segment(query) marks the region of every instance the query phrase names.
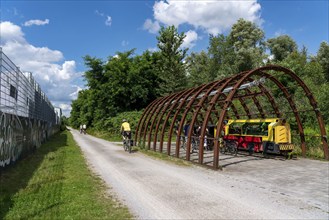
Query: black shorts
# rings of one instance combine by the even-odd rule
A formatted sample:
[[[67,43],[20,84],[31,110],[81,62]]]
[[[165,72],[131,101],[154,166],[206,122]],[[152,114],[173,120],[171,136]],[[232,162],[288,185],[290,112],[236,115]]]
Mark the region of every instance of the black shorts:
[[[124,137],[129,137],[127,138],[131,139],[131,131],[123,131],[122,134]]]

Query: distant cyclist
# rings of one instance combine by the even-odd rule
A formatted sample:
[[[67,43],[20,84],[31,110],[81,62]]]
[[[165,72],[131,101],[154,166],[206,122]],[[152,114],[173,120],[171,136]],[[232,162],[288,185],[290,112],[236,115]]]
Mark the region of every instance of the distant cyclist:
[[[86,133],[86,128],[87,130],[86,124],[83,124],[82,127],[82,131],[85,135]]]
[[[129,122],[125,119],[123,119],[123,123],[122,123],[120,131],[121,131],[121,134],[123,137],[124,140],[127,136],[130,140],[131,138],[131,131]]]

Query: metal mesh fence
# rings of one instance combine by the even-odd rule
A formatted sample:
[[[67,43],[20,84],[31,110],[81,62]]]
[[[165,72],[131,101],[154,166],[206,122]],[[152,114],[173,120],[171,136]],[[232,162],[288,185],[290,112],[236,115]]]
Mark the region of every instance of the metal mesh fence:
[[[4,113],[14,114],[15,115],[29,118],[34,119],[42,120],[49,123],[56,124],[58,121],[54,108],[51,103],[48,99],[45,94],[29,72],[25,73],[21,72],[19,68],[2,52],[2,48],[0,46],[0,111]]]

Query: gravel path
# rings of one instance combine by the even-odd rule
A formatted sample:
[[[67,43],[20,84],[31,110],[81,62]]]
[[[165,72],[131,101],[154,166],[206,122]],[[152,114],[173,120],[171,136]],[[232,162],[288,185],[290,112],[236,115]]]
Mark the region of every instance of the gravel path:
[[[305,160],[288,161],[286,166],[281,165],[287,161],[269,160],[261,160],[249,161],[247,165],[241,164],[225,168],[224,171],[216,171],[193,165],[188,167],[175,165],[164,161],[154,159],[137,152],[131,154],[124,152],[122,147],[110,142],[87,135],[81,135],[77,130],[71,130],[75,140],[81,148],[91,168],[99,175],[123,203],[127,205],[137,219],[329,219],[328,174],[328,162]]]

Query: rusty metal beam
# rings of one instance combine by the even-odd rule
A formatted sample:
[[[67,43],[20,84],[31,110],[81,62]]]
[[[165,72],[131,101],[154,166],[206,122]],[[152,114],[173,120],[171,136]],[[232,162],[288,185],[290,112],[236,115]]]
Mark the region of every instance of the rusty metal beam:
[[[168,107],[171,103],[171,102],[177,94],[178,93],[174,93],[164,98],[158,105],[155,112],[153,114],[154,116],[150,126],[149,127],[148,144],[148,148],[150,148],[151,142],[151,137],[153,129],[153,127],[157,119],[160,112],[164,109],[168,108]]]
[[[144,111],[142,119],[140,119],[138,128],[136,130],[140,131],[139,132],[139,142],[143,142],[143,146],[145,143],[145,132],[142,132],[146,129],[143,130],[144,126],[146,121],[151,115],[150,113],[161,100],[164,97],[161,97],[152,102]],[[136,134],[137,136],[137,131]],[[143,140],[142,138],[143,135]],[[137,144],[137,139],[136,142]]]
[[[170,108],[168,113],[163,123],[161,132],[160,141],[160,152],[162,152],[163,147],[163,143],[165,131],[166,125],[172,112],[176,106],[179,102],[177,100],[179,100],[183,98],[185,95],[185,97],[193,91],[191,90],[186,90],[185,92],[181,93],[180,94],[180,95],[176,97],[176,102],[172,103],[174,104],[170,106],[172,107]],[[171,131],[173,130],[169,130],[169,133],[173,132]],[[156,130],[156,134],[157,136],[157,132]]]

